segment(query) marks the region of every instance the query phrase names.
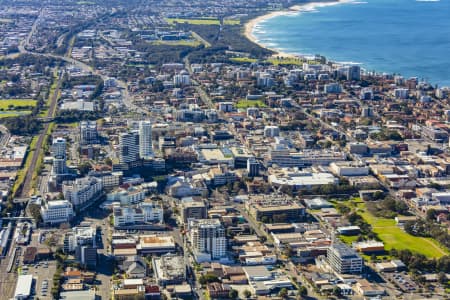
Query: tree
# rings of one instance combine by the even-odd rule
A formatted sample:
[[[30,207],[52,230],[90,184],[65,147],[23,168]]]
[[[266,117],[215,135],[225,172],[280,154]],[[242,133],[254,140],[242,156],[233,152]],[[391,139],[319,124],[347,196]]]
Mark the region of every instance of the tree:
[[[435,209],[428,209],[426,213],[426,218],[428,221],[433,220],[436,218],[437,213]]]
[[[282,288],[279,293],[279,295],[278,293],[279,297],[286,298],[288,295],[288,290],[286,288]]]
[[[303,298],[303,297],[307,296],[308,292],[308,291],[306,287],[302,285],[298,290],[298,295]]]
[[[442,284],[446,284],[448,282],[446,274],[443,272],[439,272],[438,275],[438,282],[440,282]]]
[[[112,163],[111,157],[110,159],[109,157],[105,159],[105,164],[109,166],[112,166],[113,162]]]
[[[230,299],[236,299],[238,296],[238,291],[234,289],[232,289],[230,290],[228,295]]]
[[[202,275],[199,279],[199,283],[202,285],[205,285],[206,283],[217,282],[219,281],[218,277],[216,275],[210,274],[204,274],[206,275]]]
[[[245,298],[249,298],[251,296],[251,292],[249,290],[245,290],[244,289],[243,294]]]
[[[89,162],[85,162],[81,164],[80,164],[78,168],[79,171],[81,176],[83,176],[87,175],[87,174],[91,169],[92,171],[92,166]]]
[[[40,209],[39,205],[32,203],[34,204],[29,204],[29,211],[34,220],[38,223],[42,221],[42,217],[40,211]]]
[[[341,296],[341,291],[340,287],[336,286],[333,288],[333,295],[339,297]]]

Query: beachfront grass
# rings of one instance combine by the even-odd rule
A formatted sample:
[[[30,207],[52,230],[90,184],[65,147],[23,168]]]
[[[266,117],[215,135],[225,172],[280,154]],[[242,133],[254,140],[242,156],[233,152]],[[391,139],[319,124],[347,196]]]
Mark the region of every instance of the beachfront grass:
[[[36,100],[28,99],[0,99],[0,109],[5,110],[10,110],[12,111],[16,109],[27,108],[34,107],[38,104]]]
[[[220,21],[218,19],[210,18],[200,18],[194,19],[176,18],[167,18],[165,19],[168,24],[181,23],[185,23],[193,25],[220,25]]]
[[[264,61],[264,63],[271,64],[276,66],[281,65],[289,65],[302,66],[303,63],[307,62],[310,64],[315,64],[318,62],[312,61],[307,61],[303,58],[298,57],[271,57]],[[242,57],[231,57],[230,61],[238,63],[253,63],[258,62],[258,59],[254,58]]]
[[[240,25],[241,23],[239,19],[225,19],[223,22],[224,25]]]
[[[302,65],[305,61],[305,60],[301,58],[289,57],[283,57],[277,58],[279,57],[268,58],[267,62],[273,65]]]
[[[258,60],[254,58],[242,57],[234,57],[229,59],[231,60],[231,61],[239,63],[254,63],[258,61]]]
[[[398,250],[407,249],[424,255],[430,258],[439,258],[450,253],[447,250],[443,248],[434,240],[430,238],[416,237],[407,233],[397,226],[394,219],[389,219],[376,217],[367,210],[366,205],[362,200],[357,199],[346,202],[346,204],[351,208],[356,206],[357,213],[361,215],[365,221],[371,225],[373,232],[377,234],[380,239],[384,244],[387,251],[388,251],[394,248]]]
[[[266,107],[265,103],[263,101],[259,100],[248,100],[242,99],[237,102],[236,107],[239,109],[245,109],[251,107]]]

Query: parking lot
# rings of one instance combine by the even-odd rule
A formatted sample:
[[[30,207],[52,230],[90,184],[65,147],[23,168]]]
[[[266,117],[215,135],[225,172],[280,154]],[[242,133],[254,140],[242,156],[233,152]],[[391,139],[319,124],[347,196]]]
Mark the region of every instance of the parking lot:
[[[391,274],[387,274],[385,275],[388,279],[390,281],[399,287],[403,292],[408,293],[412,293],[418,290],[417,286],[406,273],[393,273]]]

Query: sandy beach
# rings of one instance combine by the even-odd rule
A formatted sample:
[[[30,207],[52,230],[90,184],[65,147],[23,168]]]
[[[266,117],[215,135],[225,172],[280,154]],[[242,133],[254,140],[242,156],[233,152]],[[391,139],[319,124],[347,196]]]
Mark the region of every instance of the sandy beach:
[[[248,39],[262,47],[275,52],[274,56],[283,57],[297,57],[300,55],[297,55],[281,52],[279,50],[268,47],[257,40],[253,33],[255,26],[259,23],[268,19],[279,16],[293,14],[297,14],[300,12],[314,11],[316,9],[322,7],[331,6],[344,3],[350,3],[355,0],[339,0],[337,1],[315,2],[311,2],[299,5],[292,6],[288,9],[284,10],[271,12],[265,15],[263,15],[251,20],[245,24],[245,29],[244,34]]]

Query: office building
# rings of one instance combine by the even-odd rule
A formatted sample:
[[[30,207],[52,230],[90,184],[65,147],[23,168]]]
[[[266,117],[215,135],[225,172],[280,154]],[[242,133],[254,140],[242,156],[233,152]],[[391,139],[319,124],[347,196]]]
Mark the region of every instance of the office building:
[[[56,224],[65,223],[70,221],[74,214],[72,203],[67,200],[55,200],[51,201],[45,201],[41,207],[41,215],[44,223],[54,225],[52,224]]]
[[[219,260],[226,257],[226,243],[225,230],[219,219],[196,219],[198,220],[190,219],[188,225],[189,237],[196,261],[199,262],[206,262],[214,260]]]
[[[253,195],[249,197],[248,201],[245,202],[245,207],[249,214],[258,221],[261,221],[269,223],[280,223],[290,221],[298,221],[304,218],[305,214],[305,208],[296,202],[289,196],[272,194],[272,195],[262,195]]]
[[[173,252],[176,250],[176,246],[175,241],[173,237],[168,235],[167,236],[152,234],[154,235],[142,235],[139,237],[139,241],[136,247],[139,254],[146,255],[156,253],[164,254],[165,253]]]
[[[337,273],[342,274],[361,274],[363,266],[363,261],[360,255],[355,250],[344,244],[340,242],[335,242],[328,248],[327,255],[327,259],[328,263],[333,270]]]
[[[119,137],[119,159],[120,163],[130,163],[139,160],[139,149],[140,141],[138,132],[131,132],[127,133],[122,133]]]
[[[152,126],[151,122],[147,121],[143,121],[139,122],[139,152],[140,158],[144,159],[153,157],[152,140]]]
[[[189,219],[206,219],[207,217],[207,208],[204,202],[202,201],[191,201],[187,202],[183,202],[181,205],[181,218],[184,223],[187,223]]]

